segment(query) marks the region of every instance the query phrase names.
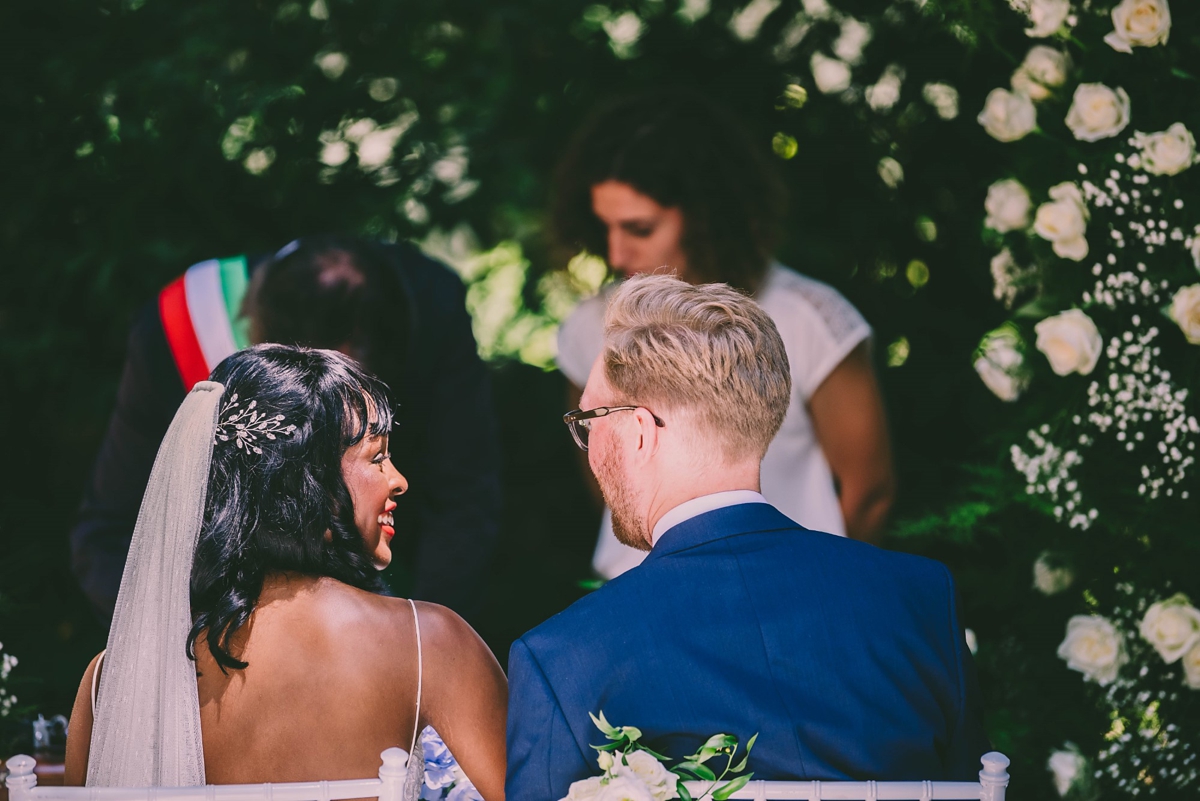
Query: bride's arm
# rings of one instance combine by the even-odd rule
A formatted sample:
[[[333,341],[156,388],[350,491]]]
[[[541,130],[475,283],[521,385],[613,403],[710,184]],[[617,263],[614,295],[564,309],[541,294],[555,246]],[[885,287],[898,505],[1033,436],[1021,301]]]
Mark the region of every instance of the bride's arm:
[[[424,644],[423,649],[425,685],[423,694],[422,725],[433,725],[485,801],[503,801],[505,773],[505,733],[507,706],[507,681],[495,657],[474,630],[454,612],[441,606],[421,602],[419,606]]]
[[[64,771],[64,786],[83,786],[86,780],[90,743],[93,726],[92,692],[93,680],[102,654],[96,656],[87,667],[80,684],[71,714],[66,747]]]

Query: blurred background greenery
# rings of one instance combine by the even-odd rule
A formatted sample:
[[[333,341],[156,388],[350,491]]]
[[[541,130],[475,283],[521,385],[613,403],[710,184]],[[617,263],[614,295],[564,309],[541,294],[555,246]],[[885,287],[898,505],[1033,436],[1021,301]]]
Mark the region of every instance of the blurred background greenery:
[[[0,485],[0,643],[22,659],[9,684],[27,710],[66,712],[83,668],[104,637],[69,573],[66,535],[112,403],[132,313],[187,265],[212,256],[273,250],[300,234],[341,231],[417,240],[463,275],[482,353],[493,364],[505,455],[506,506],[501,547],[489,589],[491,616],[474,622],[503,660],[510,640],[580,595],[597,526],[562,426],[564,382],[552,368],[555,324],[606,276],[602,262],[556,250],[545,237],[550,176],[569,135],[598,100],[623,90],[664,83],[698,87],[734,108],[774,151],[792,194],[782,262],[838,287],[868,317],[889,412],[901,485],[889,546],[931,554],[951,564],[963,588],[966,622],[998,646],[980,665],[995,745],[1014,756],[1020,798],[1048,793],[1043,759],[1082,705],[1082,684],[1052,656],[1065,619],[1027,591],[1034,550],[1005,536],[1012,529],[1062,536],[1048,518],[1011,502],[1006,446],[1030,413],[1004,405],[989,393],[970,368],[979,335],[1006,318],[993,296],[981,232],[982,202],[1000,151],[973,120],[997,74],[1012,70],[1028,45],[1018,23],[999,24],[1003,3],[849,0],[623,0],[604,5],[576,0],[217,0],[181,5],[152,0],[9,0],[0,7],[11,68],[0,72],[7,121],[0,133],[4,177],[0,185],[0,368],[7,379],[0,439],[7,477]],[[1033,683],[1052,701],[1036,710],[1015,694]],[[816,53],[837,55],[847,74],[830,73]],[[1040,714],[1063,721],[1051,735],[1036,731]],[[1000,635],[1018,624],[1033,634],[1019,640]]]

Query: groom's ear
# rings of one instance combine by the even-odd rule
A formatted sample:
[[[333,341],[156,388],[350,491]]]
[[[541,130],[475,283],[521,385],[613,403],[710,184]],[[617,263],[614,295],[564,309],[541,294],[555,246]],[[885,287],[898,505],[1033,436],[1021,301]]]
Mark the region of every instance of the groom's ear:
[[[639,432],[638,455],[647,458],[654,456],[658,451],[660,443],[660,434],[662,430],[656,423],[652,414],[646,409],[640,407],[633,412]]]
[[[333,534],[331,529],[327,528],[323,534],[323,538],[326,543],[332,543],[333,538]]]

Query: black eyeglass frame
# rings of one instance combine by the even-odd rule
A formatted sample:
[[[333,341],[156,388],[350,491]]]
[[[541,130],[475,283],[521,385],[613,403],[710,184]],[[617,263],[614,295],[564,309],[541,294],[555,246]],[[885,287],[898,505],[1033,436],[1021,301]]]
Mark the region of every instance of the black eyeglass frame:
[[[604,417],[616,412],[638,410],[644,406],[618,406],[606,407],[602,406],[587,410],[576,409],[565,414],[563,419],[578,447],[584,451],[588,451],[588,433],[590,429],[590,420]],[[665,422],[647,408],[657,427],[665,427]]]

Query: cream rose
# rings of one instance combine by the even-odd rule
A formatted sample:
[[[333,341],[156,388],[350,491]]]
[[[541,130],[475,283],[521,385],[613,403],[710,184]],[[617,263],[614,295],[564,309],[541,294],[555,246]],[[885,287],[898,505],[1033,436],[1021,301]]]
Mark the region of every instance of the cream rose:
[[[1184,679],[1187,686],[1193,689],[1200,689],[1200,642],[1191,648],[1183,657],[1181,661],[1184,672]]]
[[[1036,346],[1047,358],[1053,371],[1058,375],[1063,376],[1076,372],[1082,375],[1090,374],[1098,362],[1103,346],[1103,341],[1093,321],[1081,310],[1072,309],[1040,321],[1035,327],[1037,337]]]
[[[1057,655],[1066,661],[1069,668],[1083,673],[1085,678],[1104,686],[1115,680],[1121,667],[1127,660],[1122,636],[1112,623],[1103,617],[1095,615],[1075,615],[1068,622],[1066,637],[1058,648]]]
[[[1070,10],[1069,0],[1031,0],[1026,13],[1032,26],[1025,31],[1027,35],[1034,38],[1045,38],[1057,33],[1067,20]]]
[[[1170,315],[1184,334],[1190,344],[1200,344],[1200,284],[1195,284],[1178,290],[1173,297],[1170,309]]]
[[[985,203],[986,218],[984,223],[987,227],[1002,233],[1026,228],[1029,224],[1029,214],[1032,206],[1028,190],[1016,179],[1005,179],[994,183],[989,188]]]
[[[594,797],[594,801],[654,801],[654,797],[650,789],[642,781],[627,775],[614,778],[604,785]]]
[[[981,344],[979,355],[974,364],[975,370],[988,388],[1000,399],[1007,402],[1015,401],[1028,384],[1028,375],[1024,365],[1024,357],[1020,347],[1020,340],[1013,332],[1001,329],[986,336]]]
[[[676,777],[662,763],[644,751],[636,751],[624,757],[624,763],[616,766],[614,776],[628,776],[641,782],[650,790],[655,801],[667,801],[678,797]]]
[[[603,788],[602,781],[602,777],[597,776],[571,783],[568,794],[562,801],[594,801]]]
[[[1167,664],[1171,664],[1177,661],[1200,641],[1200,611],[1193,607],[1186,596],[1180,593],[1166,600],[1153,604],[1147,611],[1139,627],[1140,635],[1152,645]]]
[[[1193,134],[1181,123],[1175,123],[1164,131],[1149,134],[1135,133],[1135,143],[1141,150],[1141,166],[1147,172],[1158,175],[1176,175],[1197,162],[1196,144]]]
[[[1123,88],[1113,89],[1099,83],[1084,83],[1077,87],[1065,121],[1075,137],[1082,141],[1093,142],[1116,135],[1128,125],[1130,117],[1130,98]]]
[[[1116,50],[1130,54],[1134,46],[1148,47],[1166,43],[1170,32],[1171,20],[1167,0],[1124,0],[1112,10],[1114,30],[1104,37],[1104,41]]]
[[[1035,101],[1041,101],[1051,96],[1051,89],[1059,87],[1065,83],[1070,66],[1069,57],[1062,51],[1043,45],[1036,45],[1030,50],[1022,64],[1013,74],[1011,82],[1014,91],[1025,94]]]
[[[1033,565],[1034,587],[1045,595],[1053,595],[1068,589],[1074,581],[1073,572],[1067,567],[1057,564],[1049,552],[1043,552],[1037,559]]]
[[[1194,265],[1199,272],[1200,270],[1200,232],[1197,232],[1191,241],[1190,250]]]
[[[992,137],[1002,142],[1011,142],[1021,139],[1036,128],[1036,112],[1032,100],[1027,96],[1010,92],[1002,87],[991,91],[986,99],[984,108],[976,119]]]
[[[1051,201],[1038,206],[1033,227],[1039,236],[1051,242],[1055,253],[1061,257],[1079,261],[1087,256],[1088,246],[1085,234],[1089,212],[1078,187],[1069,181],[1053,186],[1049,191]]]
[[[816,86],[818,90],[825,94],[835,94],[844,91],[850,87],[852,78],[850,66],[845,62],[838,59],[828,57],[816,51],[812,56],[810,64]]]
[[[1047,768],[1052,772],[1056,790],[1060,796],[1065,797],[1079,779],[1083,776],[1086,769],[1086,759],[1076,750],[1060,750],[1053,752],[1047,763]],[[1066,744],[1071,747],[1070,743]]]

